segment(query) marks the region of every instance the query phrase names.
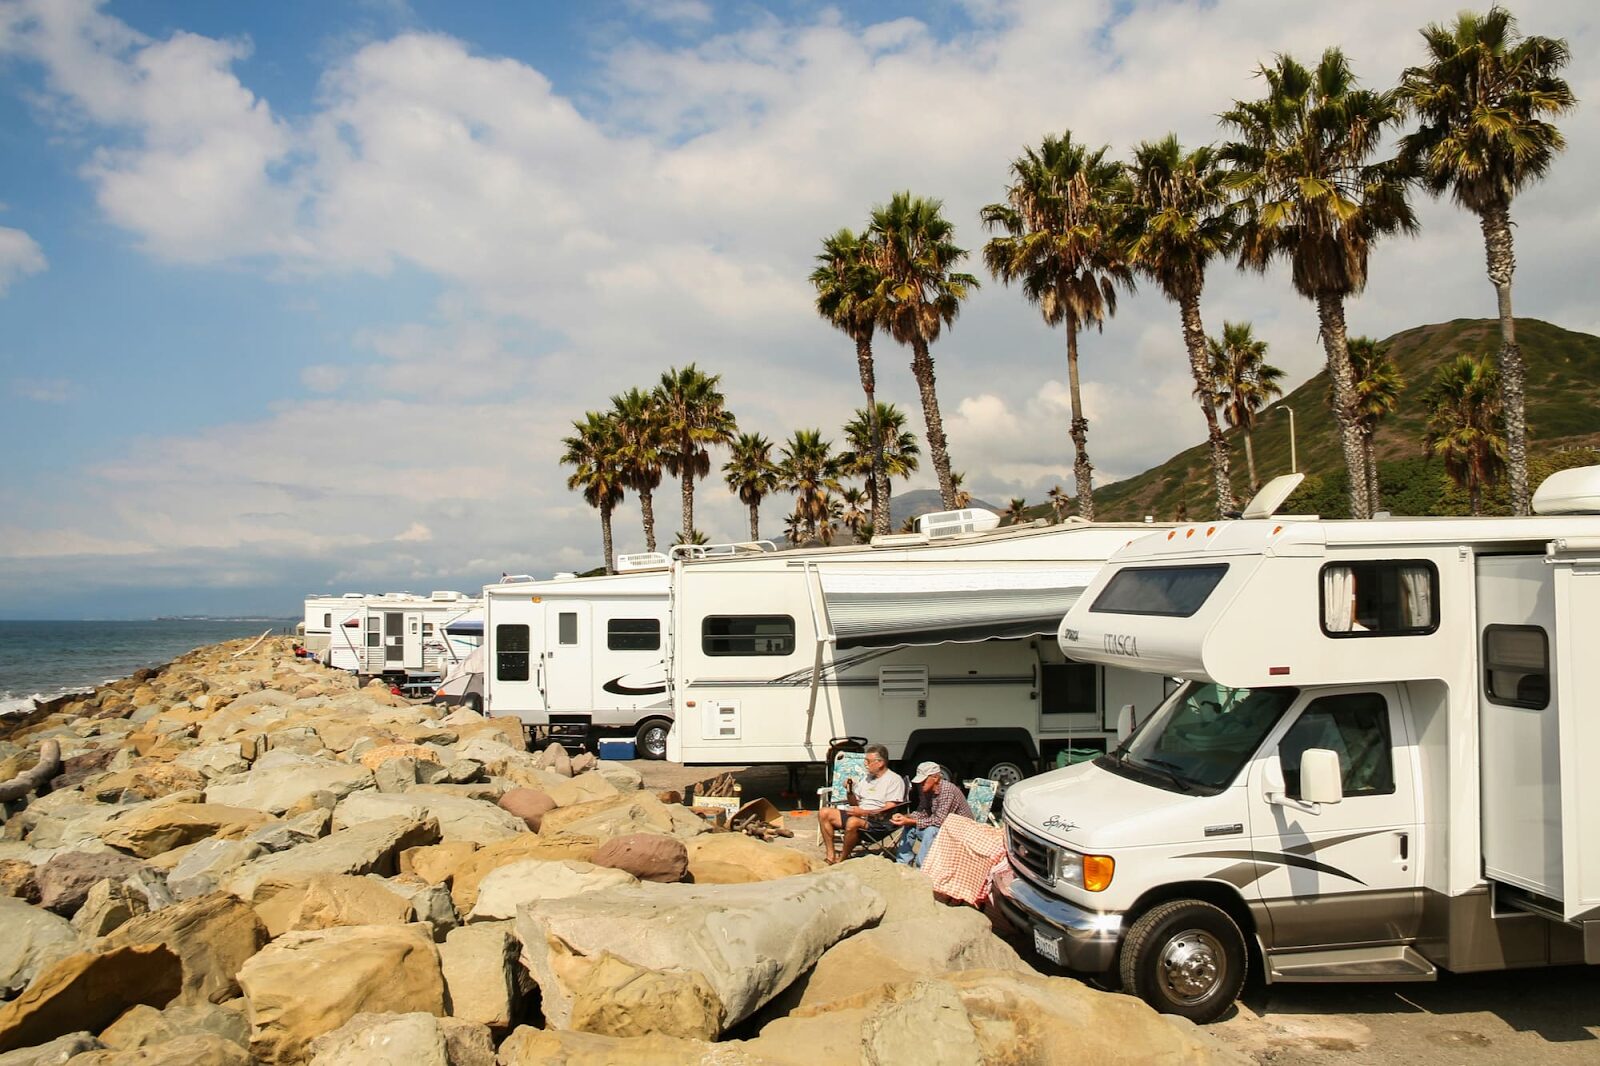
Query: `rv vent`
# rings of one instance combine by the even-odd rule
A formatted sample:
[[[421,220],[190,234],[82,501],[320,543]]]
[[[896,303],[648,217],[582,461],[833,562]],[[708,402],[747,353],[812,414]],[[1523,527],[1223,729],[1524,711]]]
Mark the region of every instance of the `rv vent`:
[[[454,591],[439,591],[437,590],[430,593],[430,600],[437,602],[451,602],[459,600],[463,598],[462,592]]]
[[[918,520],[918,528],[931,539],[992,530],[998,527],[1000,520],[999,515],[984,509],[970,508],[960,510],[934,513],[921,516]]]
[[[366,594],[359,592],[347,592],[342,595],[342,598],[349,599],[360,599],[364,598]]]
[[[669,567],[669,560],[667,555],[657,552],[646,552],[620,555],[616,557],[615,568],[617,573],[661,569]]]
[[[927,666],[891,666],[879,668],[879,696],[885,698],[925,699],[928,697],[929,675]]]

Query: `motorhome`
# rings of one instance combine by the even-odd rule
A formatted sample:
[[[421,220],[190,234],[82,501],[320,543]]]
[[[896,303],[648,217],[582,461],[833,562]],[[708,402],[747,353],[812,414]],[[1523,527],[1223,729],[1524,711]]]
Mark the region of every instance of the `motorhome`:
[[[589,747],[601,735],[633,735],[642,758],[663,758],[672,711],[667,700],[663,642],[668,613],[668,556],[657,552],[618,556],[616,575],[587,577],[565,576],[543,581],[518,580],[484,587],[485,637],[482,703],[485,714],[520,717],[541,741],[552,740]]]
[[[1060,623],[1060,650],[1074,660],[1180,677],[1185,682],[1151,713],[1121,714],[1121,744],[1105,757],[1028,780],[1010,791],[1004,814],[1012,876],[997,883],[1002,907],[1045,957],[1081,972],[1105,972],[1160,1010],[1207,1022],[1227,1010],[1254,966],[1268,982],[1426,981],[1438,974],[1600,961],[1600,800],[1585,768],[1600,760],[1600,656],[1600,467],[1554,474],[1535,493],[1533,517],[1317,521],[1270,516],[1270,505],[1241,520],[1192,524],[1141,539],[1114,555]]]
[[[670,677],[676,727],[668,738],[668,757],[691,765],[824,762],[834,738],[858,737],[885,744],[894,760],[938,760],[964,776],[987,776],[1009,785],[1065,751],[1103,750],[1114,726],[1114,708],[1129,703],[1151,711],[1164,695],[1162,680],[1117,664],[1102,666],[1068,662],[1052,640],[1059,619],[1110,554],[1157,527],[1146,524],[1068,524],[993,529],[993,514],[968,512],[929,516],[921,532],[876,538],[871,544],[754,556],[682,560],[673,565]]]
[[[349,612],[344,621],[333,624],[328,655],[329,665],[365,676],[386,676],[403,685],[424,685],[431,679],[436,682],[456,663],[469,654],[475,644],[470,638],[446,636],[446,626],[474,616],[481,617],[482,601],[455,591],[436,591],[427,596],[399,592],[348,600]]]
[[[300,632],[303,646],[314,656],[325,660],[333,640],[336,628],[343,625],[359,608],[359,601],[365,598],[365,593],[350,592],[339,595],[317,595],[306,597],[303,623]]]

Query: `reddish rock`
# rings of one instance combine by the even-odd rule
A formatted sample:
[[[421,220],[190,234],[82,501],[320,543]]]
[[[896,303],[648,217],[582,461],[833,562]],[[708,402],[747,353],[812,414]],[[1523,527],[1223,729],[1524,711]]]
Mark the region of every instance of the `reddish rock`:
[[[68,918],[81,907],[91,887],[102,879],[120,880],[137,872],[144,864],[132,857],[118,853],[98,852],[65,852],[54,856],[35,872],[39,892],[39,904]]]
[[[615,837],[602,843],[595,851],[592,860],[593,864],[625,871],[642,880],[669,883],[682,880],[688,868],[687,851],[684,843],[676,838],[659,834],[637,833]]]
[[[516,788],[505,793],[497,803],[501,808],[514,816],[522,819],[532,831],[538,832],[544,815],[557,807],[556,802],[546,793],[534,789]]]

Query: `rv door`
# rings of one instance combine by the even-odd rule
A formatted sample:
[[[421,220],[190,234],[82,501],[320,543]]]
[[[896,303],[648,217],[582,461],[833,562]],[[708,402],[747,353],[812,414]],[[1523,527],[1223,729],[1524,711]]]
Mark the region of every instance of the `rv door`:
[[[591,609],[589,603],[556,601],[545,603],[544,685],[548,708],[551,713],[591,713],[595,703],[592,692],[593,650],[593,635],[590,631]]]
[[[1593,930],[1600,921],[1600,784],[1593,769],[1600,764],[1600,715],[1593,714],[1596,692],[1600,692],[1600,657],[1593,653],[1600,644],[1600,545],[1580,545],[1557,540],[1551,559],[1557,633],[1552,635],[1552,696],[1557,705],[1560,776],[1560,839],[1563,857],[1562,901],[1564,916]],[[1600,961],[1594,954],[1585,953],[1590,964]]]
[[[423,667],[422,615],[417,612],[406,612],[404,623],[403,666],[405,670],[420,671]]]

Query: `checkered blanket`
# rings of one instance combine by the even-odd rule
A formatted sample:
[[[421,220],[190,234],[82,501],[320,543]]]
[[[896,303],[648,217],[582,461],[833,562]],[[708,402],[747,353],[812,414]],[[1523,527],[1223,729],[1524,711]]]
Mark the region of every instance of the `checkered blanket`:
[[[990,872],[1005,853],[1003,833],[998,827],[981,825],[970,818],[954,813],[947,817],[922,866],[922,872],[929,877],[936,892],[975,906],[980,904],[988,895]]]

